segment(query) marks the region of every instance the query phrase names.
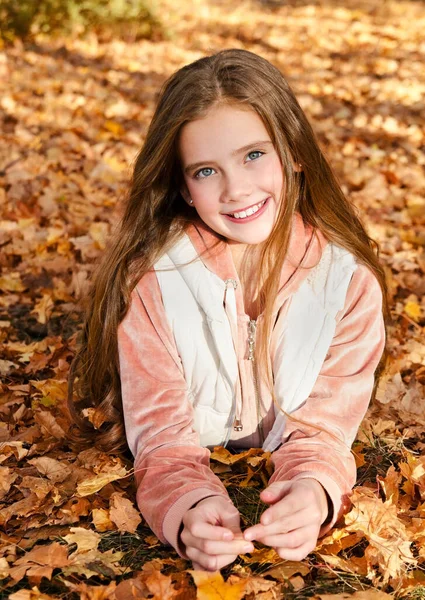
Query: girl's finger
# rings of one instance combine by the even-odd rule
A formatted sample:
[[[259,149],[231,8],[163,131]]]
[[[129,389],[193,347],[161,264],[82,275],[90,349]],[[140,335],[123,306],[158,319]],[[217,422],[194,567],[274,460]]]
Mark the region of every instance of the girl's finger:
[[[277,547],[276,550],[278,554],[281,558],[285,560],[298,561],[304,560],[308,554],[314,550],[315,545],[309,544],[304,545],[294,549],[288,548]]]
[[[259,541],[266,536],[288,533],[297,529],[317,523],[318,521],[314,521],[312,509],[303,509],[290,516],[278,519],[267,525],[259,523],[245,530],[244,537],[247,540],[257,540]]]
[[[233,562],[237,557],[237,555],[233,555],[225,554],[218,556],[210,556],[200,551],[195,548],[190,547],[186,549],[186,554],[192,561],[193,566],[198,570],[216,571]]]
[[[235,537],[235,533],[226,527],[222,527],[217,525],[212,525],[208,523],[200,521],[194,521],[193,523],[189,523],[185,525],[182,535],[186,530],[195,537],[199,538],[203,538],[217,541],[221,540],[232,541]]]
[[[254,547],[252,543],[248,542],[243,538],[235,540],[229,542],[225,541],[219,541],[208,539],[195,537],[190,534],[183,531],[181,535],[182,542],[185,544],[186,548],[191,547],[201,552],[211,556],[216,556],[228,554],[237,555],[252,552],[254,551]]]
[[[267,535],[258,539],[258,541],[265,545],[276,548],[289,549],[295,549],[308,544],[312,545],[316,544],[319,532],[319,528],[303,527],[288,533],[273,535]]]

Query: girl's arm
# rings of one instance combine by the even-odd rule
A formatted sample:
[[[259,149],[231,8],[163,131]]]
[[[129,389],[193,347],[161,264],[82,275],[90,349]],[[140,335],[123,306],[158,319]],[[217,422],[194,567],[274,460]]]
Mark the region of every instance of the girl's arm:
[[[123,409],[128,445],[135,458],[135,472],[137,487],[137,500],[140,510],[150,527],[161,541],[170,543],[183,556],[184,550],[179,539],[179,532],[184,516],[190,508],[203,499],[212,496],[220,496],[233,506],[223,485],[209,468],[209,450],[200,446],[198,435],[193,428],[193,409],[188,399],[186,382],[179,364],[179,358],[163,307],[159,287],[155,273],[148,273],[134,290],[129,311],[118,328],[118,340]]]
[[[316,383],[309,397],[302,407],[293,413],[292,417],[323,428],[323,432],[288,419],[281,447],[271,456],[276,468],[269,483],[310,478],[317,480],[327,492],[331,506],[330,514],[321,529],[320,536],[329,530],[348,505],[350,492],[356,480],[355,461],[350,449],[368,407],[374,383],[374,373],[384,350],[385,334],[382,313],[382,295],[378,282],[367,267],[359,265],[352,277],[344,308],[337,318],[338,322],[334,338]]]

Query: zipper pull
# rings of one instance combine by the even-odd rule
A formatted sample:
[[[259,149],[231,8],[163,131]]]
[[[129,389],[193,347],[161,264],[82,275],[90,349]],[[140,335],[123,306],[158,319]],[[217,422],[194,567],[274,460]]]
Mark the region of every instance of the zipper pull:
[[[225,287],[226,291],[229,287],[233,287],[233,289],[236,289],[238,284],[237,280],[233,279],[228,279],[223,283],[225,283]]]
[[[236,418],[235,417],[233,428],[236,431],[242,431],[243,429],[242,421],[240,419]]]
[[[255,341],[256,325],[256,321],[254,320],[250,320],[248,326],[248,360],[254,360]]]

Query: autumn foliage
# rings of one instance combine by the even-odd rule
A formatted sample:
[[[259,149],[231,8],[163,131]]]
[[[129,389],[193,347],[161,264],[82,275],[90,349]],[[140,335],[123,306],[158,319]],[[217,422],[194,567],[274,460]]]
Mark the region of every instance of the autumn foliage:
[[[421,2],[345,2],[321,1],[212,3],[202,0],[184,3],[159,0],[156,9],[169,35],[160,41],[101,41],[93,34],[80,39],[36,37],[30,44],[16,43],[0,50],[0,114],[3,142],[0,146],[0,371],[2,379],[0,402],[0,571],[2,597],[17,600],[68,598],[128,600],[132,598],[209,600],[214,599],[346,598],[353,593],[353,599],[425,598],[425,399],[425,297],[424,55],[425,5]],[[260,546],[219,573],[198,572],[152,535],[135,507],[131,457],[108,456],[94,448],[80,449],[68,441],[70,422],[66,406],[67,379],[82,320],[83,300],[96,262],[116,224],[134,160],[144,136],[160,85],[176,69],[210,51],[237,46],[258,52],[285,71],[349,197],[359,207],[371,236],[379,242],[388,278],[391,313],[386,367],[354,447],[359,476],[350,511],[302,563],[283,562],[272,549]],[[257,521],[264,507],[258,498],[271,472],[270,456],[255,448],[237,456],[216,447],[210,466],[223,481],[242,515],[244,528]]]

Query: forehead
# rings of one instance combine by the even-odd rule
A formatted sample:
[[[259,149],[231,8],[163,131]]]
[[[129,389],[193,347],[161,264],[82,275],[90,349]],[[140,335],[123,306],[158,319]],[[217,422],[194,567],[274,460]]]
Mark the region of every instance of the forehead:
[[[216,152],[229,153],[256,140],[271,140],[260,116],[253,110],[230,105],[220,105],[210,109],[204,117],[185,124],[182,128],[179,138],[179,153],[185,165],[195,160],[204,160],[213,159]]]

